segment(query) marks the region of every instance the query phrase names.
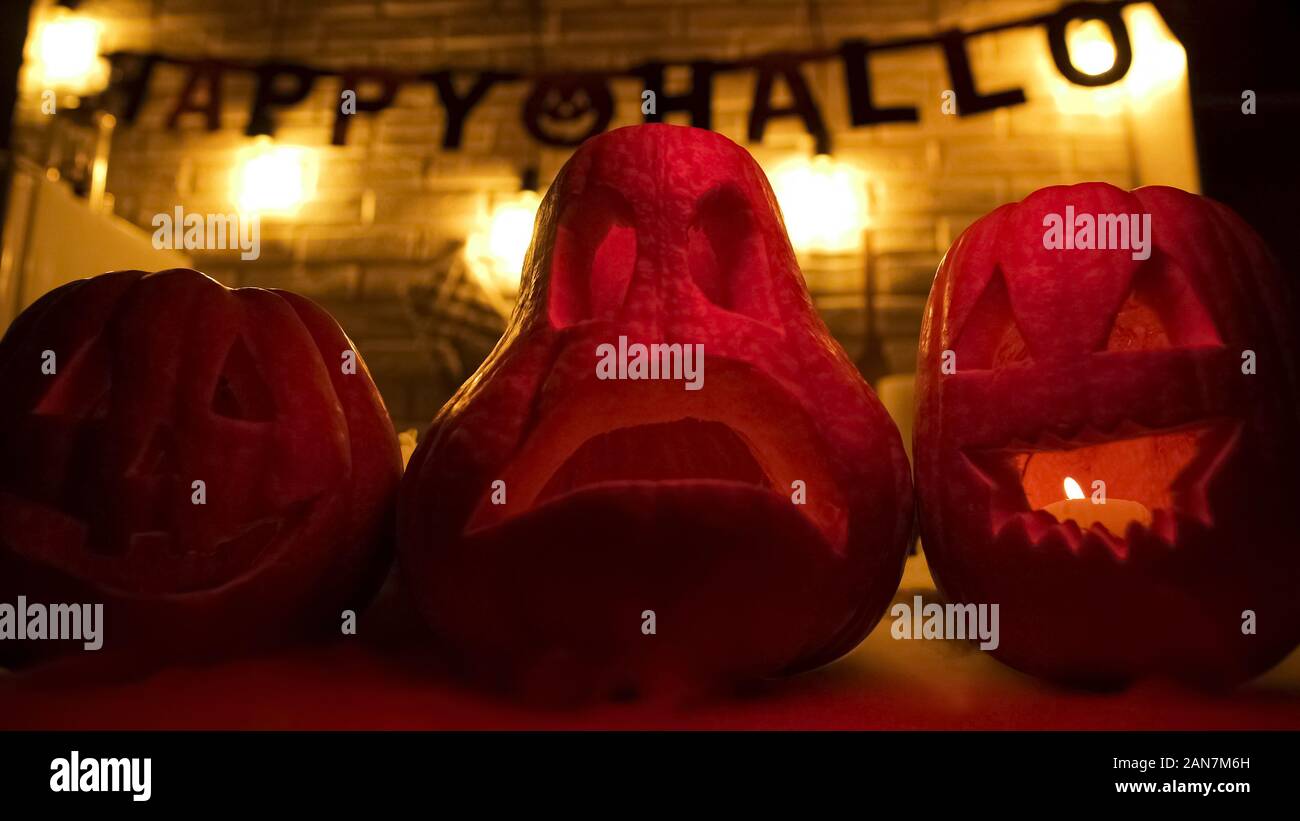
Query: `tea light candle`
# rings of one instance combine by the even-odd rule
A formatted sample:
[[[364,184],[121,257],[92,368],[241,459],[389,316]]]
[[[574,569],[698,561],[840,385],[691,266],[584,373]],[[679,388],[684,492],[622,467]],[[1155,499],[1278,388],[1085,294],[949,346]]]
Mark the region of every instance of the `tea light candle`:
[[[1078,483],[1070,476],[1063,481],[1067,499],[1046,505],[1043,509],[1062,523],[1068,520],[1074,520],[1081,529],[1086,531],[1094,524],[1100,524],[1113,535],[1123,536],[1130,522],[1135,521],[1144,526],[1151,526],[1152,514],[1145,506],[1136,501],[1113,498],[1097,503],[1087,498]]]

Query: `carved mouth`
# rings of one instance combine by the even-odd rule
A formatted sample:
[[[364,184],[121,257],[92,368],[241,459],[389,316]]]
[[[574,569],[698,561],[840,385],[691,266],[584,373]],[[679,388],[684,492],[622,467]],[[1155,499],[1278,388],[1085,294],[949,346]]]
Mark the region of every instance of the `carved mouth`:
[[[1205,494],[1208,482],[1240,434],[1240,422],[1214,420],[1162,430],[1145,430],[1130,425],[1107,433],[1084,428],[1067,439],[1053,439],[1031,447],[1013,446],[964,450],[968,462],[989,491],[990,524],[995,537],[1014,526],[1023,529],[1035,546],[1054,534],[1063,536],[1066,544],[1077,552],[1086,534],[1098,537],[1117,558],[1127,558],[1129,541],[1147,532],[1171,546],[1177,544],[1176,531],[1179,519],[1213,525],[1212,513]],[[1081,498],[1067,504],[1067,494]],[[1067,489],[1067,479],[1078,485]]]
[[[712,365],[707,391],[682,391],[680,383],[604,382],[582,388],[539,422],[499,478],[505,485],[487,489],[465,529],[468,536],[546,506],[562,504],[578,495],[620,487],[689,489],[703,499],[698,508],[707,513],[709,492],[722,488],[750,491],[810,519],[834,549],[841,550],[847,535],[847,513],[839,488],[826,471],[820,445],[805,414],[786,392],[769,382]],[[801,504],[793,501],[798,488]]]
[[[538,504],[581,488],[638,481],[672,481],[711,480],[746,484],[775,489],[775,483],[758,462],[751,444],[737,431],[720,421],[685,417],[673,421],[650,423],[618,428],[598,434],[587,440],[565,460],[550,478],[536,498]]]
[[[316,509],[315,499],[292,503],[279,512],[240,525],[234,535],[213,539],[210,549],[197,549],[203,542],[180,527],[115,535],[114,542],[122,546],[107,550],[102,542],[109,525],[93,526],[53,507],[0,491],[0,541],[35,562],[93,582],[103,589],[128,594],[183,595],[223,587],[275,561],[290,542],[280,537],[303,528]],[[41,539],[32,539],[32,533],[41,533]]]

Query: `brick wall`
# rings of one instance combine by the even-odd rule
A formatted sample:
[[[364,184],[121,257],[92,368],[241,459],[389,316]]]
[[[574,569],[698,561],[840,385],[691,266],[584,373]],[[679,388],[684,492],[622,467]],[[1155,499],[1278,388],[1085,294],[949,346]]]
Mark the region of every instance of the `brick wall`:
[[[258,59],[275,57],[329,66],[370,65],[412,69],[455,63],[509,69],[616,66],[653,56],[732,58],[763,50],[805,48],[851,36],[879,38],[930,34],[950,26],[971,27],[1056,8],[1056,0],[883,0],[819,3],[811,20],[807,3],[557,0],[86,0],[80,10],[104,22],[104,48]],[[332,309],[368,359],[399,425],[424,423],[454,385],[431,374],[436,353],[411,308],[410,289],[433,284],[451,268],[486,193],[514,191],[521,166],[536,162],[544,185],[568,156],[566,150],[540,149],[527,138],[518,116],[525,85],[498,85],[470,117],[461,151],[447,154],[437,147],[443,119],[431,86],[408,86],[385,114],[354,118],[347,147],[328,148],[339,83],[326,79],[304,104],[279,115],[278,140],[322,147],[320,192],[294,221],[264,221],[262,258],[241,263],[234,252],[200,256],[200,268],[231,284],[290,288],[311,295]],[[980,90],[1023,87],[1030,103],[965,119],[941,114],[939,98],[950,82],[937,47],[872,57],[877,104],[917,105],[921,122],[848,129],[840,67],[825,63],[808,74],[833,135],[836,154],[859,162],[870,174],[874,322],[887,373],[911,370],[921,309],[935,265],[951,240],[977,216],[1046,184],[1101,178],[1128,187],[1137,182],[1125,117],[1063,112],[1053,97],[1064,84],[1051,67],[1043,32],[1033,29],[980,37],[969,46]],[[169,133],[163,125],[184,73],[164,66],[136,126],[115,135],[108,184],[118,213],[142,225],[179,204],[192,211],[228,212],[229,171],[247,119],[251,79],[226,77],[223,131],[210,134],[195,122]],[[820,309],[851,355],[863,352],[865,259],[851,254],[805,259],[805,273]],[[740,73],[719,77],[715,86],[714,127],[742,143],[754,77]],[[755,154],[766,163],[811,146],[796,122],[774,122]],[[44,123],[31,93],[20,110],[20,150],[38,155]],[[639,87],[631,81],[615,83],[615,126],[639,121]]]

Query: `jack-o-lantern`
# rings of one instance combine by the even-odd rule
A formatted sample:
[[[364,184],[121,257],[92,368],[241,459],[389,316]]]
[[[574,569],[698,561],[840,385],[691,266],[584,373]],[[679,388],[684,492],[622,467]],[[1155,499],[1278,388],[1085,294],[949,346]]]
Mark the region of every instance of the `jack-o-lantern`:
[[[614,108],[612,96],[605,81],[600,77],[588,75],[561,75],[540,78],[525,101],[523,108],[523,121],[530,134],[544,144],[570,147],[577,146],[590,137],[605,131],[612,117]]]
[[[363,605],[390,562],[393,504],[402,466],[396,437],[380,397],[348,339],[327,312],[295,294],[251,288],[232,290],[193,270],[152,273],[126,271],[75,281],[48,294],[17,317],[0,346],[0,601],[104,604],[103,649],[165,657],[217,652],[273,642],[341,623],[341,609]],[[4,642],[7,655],[36,656],[82,646],[67,642]]]
[[[1000,605],[999,659],[1023,671],[1088,686],[1114,686],[1144,676],[1172,677],[1219,687],[1272,666],[1300,640],[1300,522],[1289,514],[1300,494],[1294,309],[1281,276],[1258,237],[1223,205],[1176,189],[1150,186],[1132,192],[1097,183],[1045,189],[980,219],[958,239],[939,267],[926,311],[918,369],[915,457],[924,549],[939,588],[951,601]]]
[[[569,161],[543,201],[512,324],[489,359],[437,416],[408,467],[399,499],[399,555],[405,580],[436,635],[459,654],[468,672],[547,697],[580,698],[697,687],[804,669],[832,660],[856,645],[882,613],[897,586],[911,525],[911,487],[900,436],[882,406],[815,313],[763,172],[745,150],[714,132],[674,126],[643,124],[590,139]],[[699,352],[697,385],[677,357]]]

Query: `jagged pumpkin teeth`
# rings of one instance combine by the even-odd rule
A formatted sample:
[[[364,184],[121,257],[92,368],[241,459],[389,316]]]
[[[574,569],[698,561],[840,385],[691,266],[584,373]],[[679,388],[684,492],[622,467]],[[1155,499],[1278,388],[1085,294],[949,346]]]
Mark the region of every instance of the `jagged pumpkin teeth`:
[[[940,266],[927,307],[918,367],[915,455],[924,548],[940,590],[957,601],[999,603],[1002,635],[997,657],[1022,670],[1071,681],[1109,685],[1146,675],[1164,675],[1217,684],[1237,681],[1267,669],[1300,642],[1300,524],[1286,512],[1300,494],[1296,337],[1283,278],[1256,235],[1224,206],[1175,189],[1151,186],[1128,193],[1107,184],[1045,188],[978,221],[959,238]],[[1077,238],[1062,243],[1061,224]]]

